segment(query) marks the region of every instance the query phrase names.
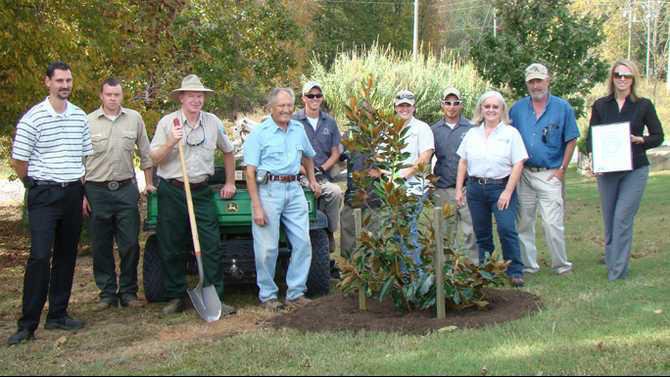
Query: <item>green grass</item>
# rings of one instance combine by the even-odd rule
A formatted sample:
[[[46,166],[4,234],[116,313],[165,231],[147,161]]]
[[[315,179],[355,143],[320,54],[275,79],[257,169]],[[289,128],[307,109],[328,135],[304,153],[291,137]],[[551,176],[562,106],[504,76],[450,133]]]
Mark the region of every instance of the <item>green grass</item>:
[[[633,260],[629,280],[611,283],[607,281],[605,267],[597,262],[602,251],[602,230],[597,190],[594,182],[571,171],[567,179],[568,215],[566,225],[568,252],[575,269],[573,274],[560,277],[550,272],[547,250],[541,239],[538,243],[543,271],[527,278],[526,290],[541,297],[545,307],[534,316],[492,327],[416,336],[378,333],[349,333],[302,334],[291,330],[273,330],[255,326],[254,321],[261,321],[267,316],[255,306],[252,292],[237,292],[228,300],[242,307],[239,317],[208,325],[201,323],[192,312],[169,318],[159,318],[160,305],[151,305],[135,314],[121,309],[100,314],[92,313],[95,291],[90,274],[90,262],[80,261],[79,270],[89,268],[89,273],[77,277],[73,311],[91,323],[86,330],[76,335],[39,331],[37,343],[6,349],[0,356],[4,374],[213,374],[409,374],[518,374],[531,375],[548,374],[665,375],[670,373],[670,298],[667,275],[670,268],[667,239],[670,204],[670,174],[658,174],[651,177],[636,223]],[[2,335],[8,335],[14,330],[12,317],[19,312],[18,296],[22,268],[0,272],[0,310]],[[67,335],[66,341],[59,345],[58,337]]]

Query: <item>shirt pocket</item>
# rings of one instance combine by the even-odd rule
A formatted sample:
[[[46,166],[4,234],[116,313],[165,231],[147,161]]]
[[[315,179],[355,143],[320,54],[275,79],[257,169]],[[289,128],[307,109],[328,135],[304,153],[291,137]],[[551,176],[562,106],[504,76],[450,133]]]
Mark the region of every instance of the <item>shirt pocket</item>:
[[[563,139],[563,135],[561,127],[555,123],[550,123],[546,128],[546,143],[549,147],[558,148],[562,145]]]
[[[500,159],[511,160],[511,141],[508,139],[496,139],[491,142],[488,146],[490,148],[490,152],[496,159]]]
[[[94,154],[98,154],[106,152],[108,143],[108,139],[107,135],[101,134],[91,134],[91,142],[93,147],[94,153]]]
[[[136,138],[136,134],[131,132],[126,132],[121,135],[121,143],[122,148],[126,151],[133,151],[135,146]]]

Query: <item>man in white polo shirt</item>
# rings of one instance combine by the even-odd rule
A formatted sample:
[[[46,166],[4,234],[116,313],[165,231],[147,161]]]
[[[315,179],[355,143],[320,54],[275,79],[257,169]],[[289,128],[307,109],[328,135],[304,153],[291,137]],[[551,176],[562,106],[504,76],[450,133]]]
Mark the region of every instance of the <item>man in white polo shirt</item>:
[[[41,313],[48,296],[49,306],[45,328],[73,331],[79,330],[84,326],[84,322],[70,317],[67,311],[72,285],[82,219],[83,187],[80,180],[84,175],[83,157],[93,153],[86,113],[68,101],[72,88],[72,74],[69,66],[62,62],[53,62],[48,67],[44,83],[50,92],[47,99],[31,108],[18,123],[12,153],[12,166],[27,188],[27,203],[31,236],[31,251],[25,270],[22,309],[22,315],[18,322],[18,331],[8,339],[8,346],[34,339],[34,332],[39,325]]]

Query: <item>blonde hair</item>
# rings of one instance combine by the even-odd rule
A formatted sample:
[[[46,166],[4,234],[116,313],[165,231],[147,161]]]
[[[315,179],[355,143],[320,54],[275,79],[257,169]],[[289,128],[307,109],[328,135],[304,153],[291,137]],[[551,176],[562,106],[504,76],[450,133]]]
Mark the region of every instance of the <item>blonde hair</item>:
[[[633,75],[633,81],[631,86],[630,95],[631,101],[636,102],[639,98],[636,89],[636,85],[639,80],[640,76],[639,70],[635,62],[627,59],[619,59],[611,67],[609,76],[608,81],[608,89],[609,95],[615,95],[615,88],[613,75],[615,70],[618,66],[625,66],[630,70]]]
[[[501,120],[506,126],[511,124],[508,113],[508,108],[506,103],[501,93],[492,90],[486,92],[480,96],[475,108],[473,118],[473,123],[476,125],[480,125],[484,120],[483,113],[481,107],[484,101],[492,97],[497,99],[501,108]]]

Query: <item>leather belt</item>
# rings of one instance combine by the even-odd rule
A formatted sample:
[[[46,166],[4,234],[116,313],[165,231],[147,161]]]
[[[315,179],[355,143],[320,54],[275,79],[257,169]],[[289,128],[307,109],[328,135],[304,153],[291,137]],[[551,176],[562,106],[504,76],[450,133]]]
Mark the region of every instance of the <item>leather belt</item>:
[[[80,184],[82,182],[79,180],[68,182],[58,182],[46,180],[32,180],[32,183],[36,186],[43,186],[56,187],[65,188],[76,184]]]
[[[468,181],[472,181],[473,183],[477,183],[481,185],[494,184],[506,184],[508,180],[509,177],[498,179],[479,177],[468,177]]]
[[[268,180],[270,181],[287,182],[291,182],[299,180],[297,175],[274,175],[268,174]]]
[[[205,181],[197,183],[190,183],[190,186],[191,190],[199,190],[204,188],[208,186],[208,182],[206,179]],[[184,189],[184,182],[180,181],[176,179],[170,179],[166,181],[171,184],[173,186],[177,187],[181,189]]]
[[[555,170],[549,168],[541,167],[525,166],[525,168],[532,172],[541,172],[551,170]]]
[[[96,186],[105,187],[109,190],[112,191],[116,191],[122,187],[134,181],[133,177],[128,179],[116,181],[106,181],[100,182],[88,181],[86,182]]]

